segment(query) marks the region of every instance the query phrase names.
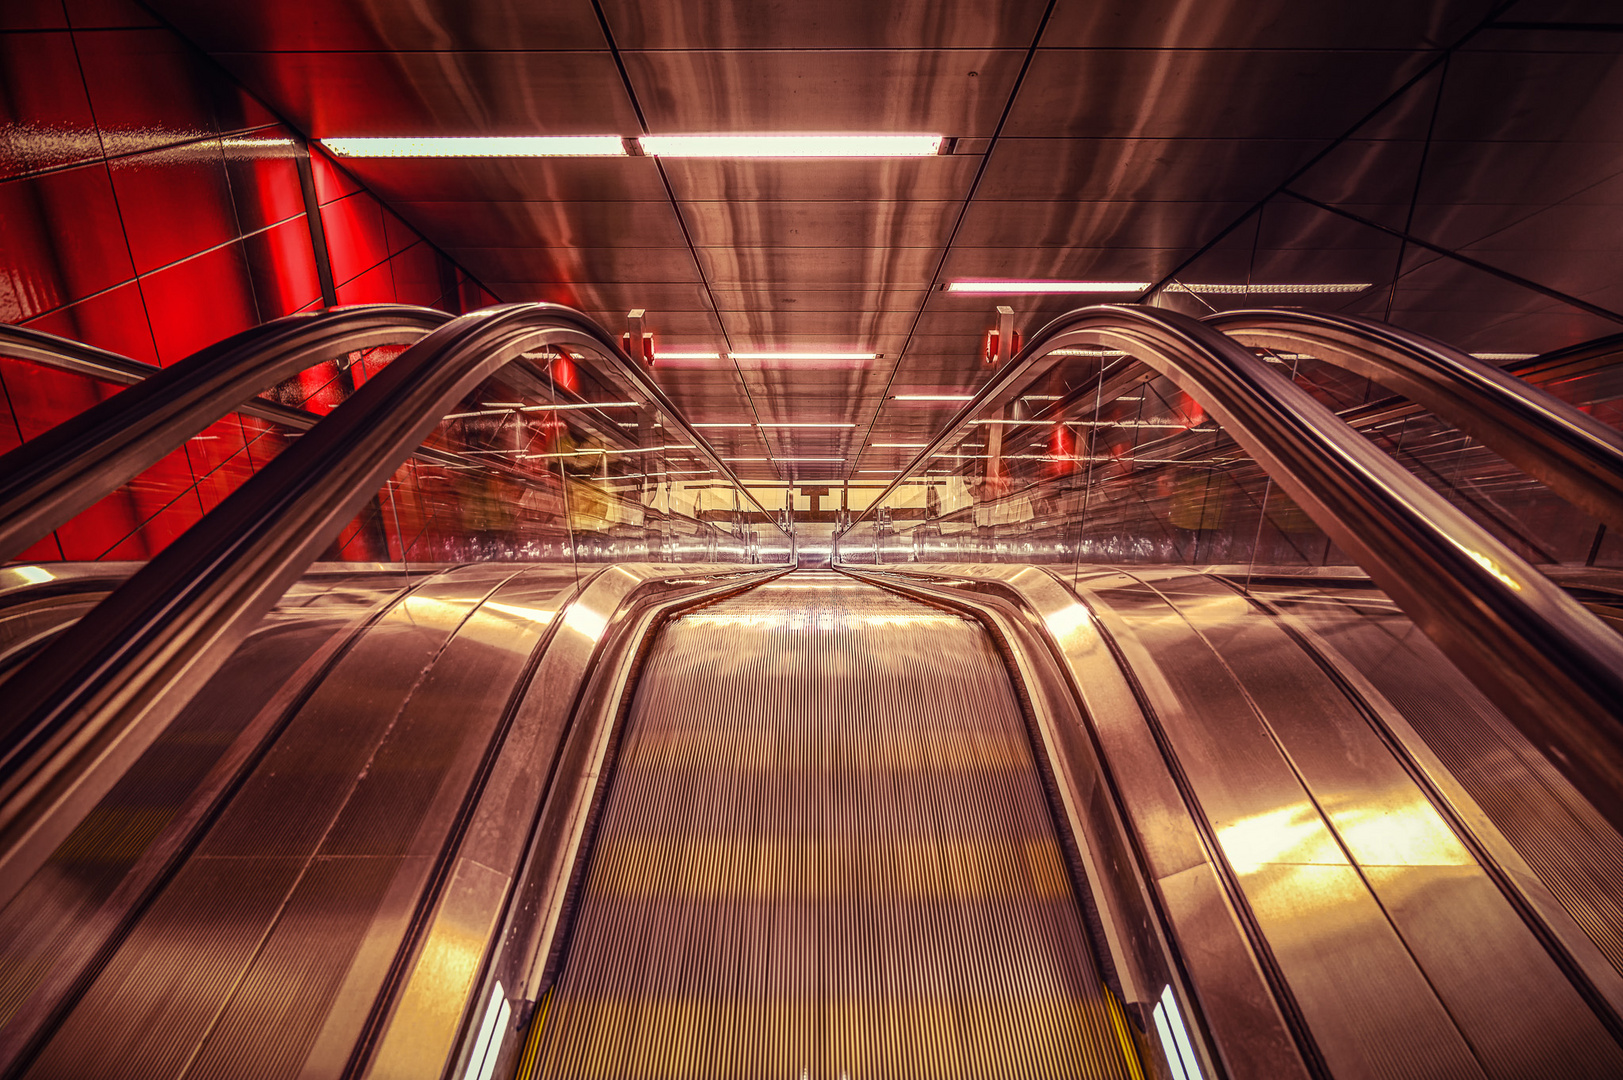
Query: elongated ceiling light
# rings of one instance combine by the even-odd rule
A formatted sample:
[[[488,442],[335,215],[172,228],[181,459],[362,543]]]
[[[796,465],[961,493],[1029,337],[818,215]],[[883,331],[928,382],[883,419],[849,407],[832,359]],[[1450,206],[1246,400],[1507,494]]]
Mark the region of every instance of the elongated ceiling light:
[[[1164,292],[1213,295],[1305,294],[1357,293],[1371,288],[1373,283],[1272,283],[1256,284],[1234,283],[1198,283],[1172,282],[1165,287]]]
[[[961,280],[949,282],[945,288],[949,292],[972,294],[1121,294],[1141,292],[1151,287],[1151,282],[1039,280],[1014,279],[988,279],[984,280]]]
[[[365,137],[322,139],[321,144],[339,156],[363,158],[429,157],[627,157],[624,141],[617,135],[596,136],[448,137],[397,138],[393,137]]]
[[[966,394],[900,394],[892,396],[892,400],[905,401],[940,401],[965,402],[973,400],[974,395]]]
[[[857,426],[853,423],[849,422],[761,422],[758,426],[764,428],[851,428]]]
[[[863,360],[871,360],[880,358],[881,354],[870,352],[733,352],[729,354],[734,360],[777,361]]]
[[[664,157],[752,158],[900,157],[932,156],[940,153],[944,141],[941,135],[893,134],[691,134],[681,135],[643,136],[636,141],[645,155]]]

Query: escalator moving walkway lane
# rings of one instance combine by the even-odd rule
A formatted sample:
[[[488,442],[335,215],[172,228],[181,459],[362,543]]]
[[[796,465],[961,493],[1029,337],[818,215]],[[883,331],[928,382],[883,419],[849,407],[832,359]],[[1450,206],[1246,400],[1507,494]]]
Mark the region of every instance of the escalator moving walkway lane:
[[[1119,1010],[1100,981],[1010,677],[979,624],[834,574],[801,572],[674,619],[654,642],[633,700],[532,1071],[536,1077],[805,1077],[1140,1076]]]

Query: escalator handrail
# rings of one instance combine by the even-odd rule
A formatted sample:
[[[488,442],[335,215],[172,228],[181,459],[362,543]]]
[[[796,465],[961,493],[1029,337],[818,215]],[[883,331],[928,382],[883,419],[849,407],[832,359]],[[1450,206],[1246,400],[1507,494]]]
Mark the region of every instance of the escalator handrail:
[[[1092,345],[1121,350],[1169,378],[1214,416],[1228,433],[1502,709],[1614,825],[1623,830],[1623,639],[1473,520],[1443,499],[1284,375],[1212,326],[1176,312],[1125,305],[1096,305],[1063,315],[1046,325],[908,466],[856,521],[864,519],[988,408],[1006,403],[1056,359],[1045,358],[1068,345]]]
[[[1623,433],[1522,379],[1433,338],[1371,320],[1340,314],[1262,309],[1228,311],[1207,316],[1201,320],[1247,345],[1298,351],[1362,375],[1409,398],[1472,437],[1585,512],[1617,529],[1623,529]]]
[[[607,358],[631,386],[664,415],[668,425],[769,519],[728,467],[603,329],[581,312],[553,304],[512,304],[486,309],[449,322],[410,348],[171,544],[17,673],[7,686],[10,710],[0,730],[0,875],[29,875],[112,782],[108,779],[155,737],[290,585],[449,411],[484,379],[527,351],[556,346],[590,350]]]
[[[382,304],[340,308],[285,317],[251,328],[162,369],[54,336],[9,326],[0,336],[0,353],[130,384],[122,391],[0,456],[0,561],[11,558],[137,476],[231,411],[254,412],[283,424],[304,414],[272,402],[254,402],[255,396],[317,362],[383,344],[410,344],[452,318],[449,314],[422,306]]]

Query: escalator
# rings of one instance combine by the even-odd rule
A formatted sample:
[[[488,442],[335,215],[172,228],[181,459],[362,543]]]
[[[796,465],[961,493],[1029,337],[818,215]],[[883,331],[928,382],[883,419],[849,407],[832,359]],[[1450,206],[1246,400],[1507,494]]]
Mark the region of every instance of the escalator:
[[[1530,738],[1516,702],[1483,690],[1467,648],[1412,615],[1457,628],[1460,598],[1499,580],[1468,558],[1428,562],[1440,580],[1418,584],[1410,552],[1461,533],[1426,491],[1354,476],[1314,508],[1342,519],[1404,523],[1363,550],[1401,609],[1356,568],[1047,565],[1028,534],[996,559],[904,559],[884,506],[846,532],[841,572],[795,571],[771,556],[765,511],[676,510],[678,486],[649,478],[698,466],[742,486],[607,335],[558,308],[521,305],[433,332],[148,566],[93,574],[24,566],[0,583],[0,678],[21,688],[5,807],[11,877],[0,907],[0,1070],[7,1076],[609,1076],[1570,1077],[1623,1075],[1623,843],[1585,773]],[[567,557],[311,564],[340,529],[410,455],[449,476],[453,496],[488,490],[485,473],[562,496]],[[1540,634],[1586,633],[1553,716],[1603,709],[1584,663],[1613,655],[1583,608],[1489,544],[1503,587],[1480,616],[1514,649]],[[521,395],[549,417],[601,414],[613,421],[540,453],[449,437],[434,421]],[[1266,394],[1235,379],[1219,398],[1290,476],[1330,483],[1342,433],[1271,435]],[[561,341],[607,392],[594,401],[544,378],[490,389],[503,363],[554,357]],[[1192,366],[1205,340],[1174,319],[1087,315]],[[1026,423],[992,388],[956,425]],[[955,522],[921,519],[909,550],[946,546]],[[983,552],[1002,542],[990,515],[961,533]],[[1610,579],[1597,571],[1583,596],[1605,616]],[[603,463],[589,479],[554,462],[581,452]],[[583,518],[586,496],[634,509]]]

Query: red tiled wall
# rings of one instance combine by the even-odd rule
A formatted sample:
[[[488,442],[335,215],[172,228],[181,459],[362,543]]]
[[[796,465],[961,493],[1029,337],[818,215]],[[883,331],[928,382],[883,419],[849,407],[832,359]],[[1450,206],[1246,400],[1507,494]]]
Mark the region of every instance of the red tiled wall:
[[[148,363],[165,365],[262,321],[324,306],[290,131],[208,60],[127,0],[8,0],[0,5],[0,318],[93,344]],[[144,558],[158,550],[272,456],[281,441],[249,418],[225,419],[144,476],[28,552],[30,558]],[[339,303],[405,302],[464,312],[496,301],[317,150],[312,163]],[[117,391],[89,379],[0,356],[0,453]]]

